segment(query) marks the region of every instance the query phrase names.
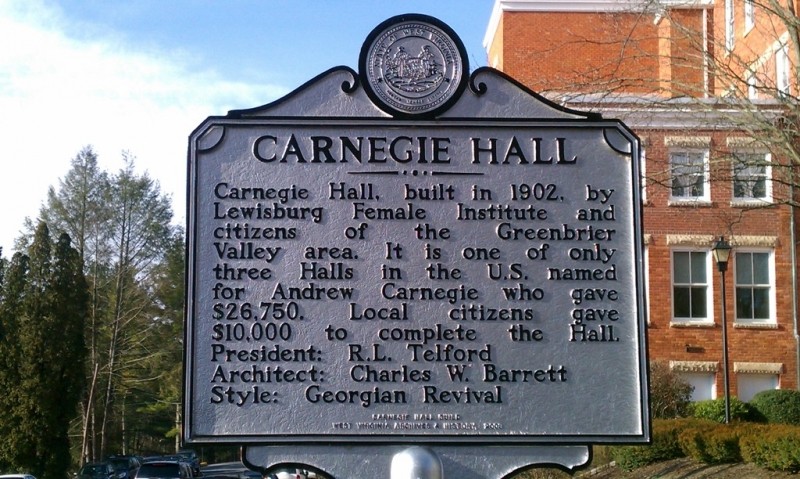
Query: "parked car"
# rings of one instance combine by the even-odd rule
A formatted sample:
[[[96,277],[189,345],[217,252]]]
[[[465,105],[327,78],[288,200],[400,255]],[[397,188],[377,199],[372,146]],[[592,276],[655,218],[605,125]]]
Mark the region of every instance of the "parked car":
[[[6,474],[0,475],[0,479],[36,479],[35,476],[28,474],[21,473],[19,474]]]
[[[137,471],[141,464],[139,460],[136,456],[128,455],[111,455],[105,461],[111,463],[115,470],[117,475],[117,479],[133,479]]]
[[[205,479],[264,479],[261,473],[248,469],[242,462],[227,462],[225,463],[206,464],[202,469],[202,477]]]
[[[81,467],[77,475],[77,479],[116,479],[116,471],[110,462],[98,462],[96,463],[88,463]]]
[[[178,451],[177,455],[179,456],[186,462],[191,466],[194,476],[200,476],[200,462],[199,458],[194,450],[188,449],[183,449]]]
[[[154,460],[144,462],[139,468],[134,479],[193,479],[194,475],[190,465],[185,462],[178,460]]]
[[[307,479],[307,475],[305,470],[300,469],[284,469],[268,475],[265,479]]]

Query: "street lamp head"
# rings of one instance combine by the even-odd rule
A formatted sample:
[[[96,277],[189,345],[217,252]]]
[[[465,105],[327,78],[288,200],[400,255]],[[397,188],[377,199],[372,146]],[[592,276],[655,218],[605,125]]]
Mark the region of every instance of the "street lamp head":
[[[730,255],[732,248],[730,244],[726,241],[724,236],[720,236],[718,240],[715,243],[712,249],[713,256],[720,272],[726,272]]]

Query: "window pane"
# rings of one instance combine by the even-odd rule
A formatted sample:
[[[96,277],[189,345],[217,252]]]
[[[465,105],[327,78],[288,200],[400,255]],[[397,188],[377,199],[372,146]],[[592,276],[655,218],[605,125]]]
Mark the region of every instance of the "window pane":
[[[700,252],[692,252],[691,255],[691,283],[706,283],[706,253]]]
[[[766,320],[770,318],[769,303],[769,290],[765,288],[755,288],[753,291],[753,319]]]
[[[778,376],[771,374],[740,374],[737,374],[737,397],[743,401],[750,401],[759,392],[778,388]]]
[[[734,180],[734,198],[740,198],[745,197],[747,192],[747,186],[746,182],[739,180]]]
[[[753,283],[765,285],[770,283],[769,274],[769,255],[766,253],[753,253],[753,268],[754,276]]]
[[[684,193],[684,187],[681,181],[683,178],[674,177],[672,180],[672,190],[671,192],[672,196],[677,197],[685,196]]]
[[[752,254],[748,253],[736,253],[735,259],[736,261],[736,281],[737,285],[750,285],[753,283],[752,272]]]
[[[739,152],[733,154],[734,197],[739,198],[751,199],[756,198],[766,198],[767,194],[767,160],[764,153],[747,153]]]
[[[752,198],[766,198],[766,178],[761,178],[753,181],[752,186]]]
[[[693,391],[691,397],[691,401],[699,401],[713,399],[716,397],[715,392],[715,378],[713,373],[689,373],[683,372],[679,375],[693,387]]]
[[[694,183],[691,192],[691,196],[700,197],[704,196],[704,179],[702,176],[698,176],[694,179]]]
[[[684,284],[690,283],[691,279],[689,265],[689,253],[683,252],[675,252],[673,258],[673,274],[675,283]]]
[[[679,318],[690,318],[690,289],[687,287],[675,287],[673,297],[674,295],[674,317]]]
[[[700,197],[704,195],[705,191],[705,152],[670,152],[670,163],[672,174],[671,182],[672,196],[677,197]]]
[[[707,312],[706,287],[691,287],[691,317],[695,319],[707,318]]]
[[[752,303],[753,305],[752,290],[749,288],[736,288],[736,315],[737,319],[752,319]]]

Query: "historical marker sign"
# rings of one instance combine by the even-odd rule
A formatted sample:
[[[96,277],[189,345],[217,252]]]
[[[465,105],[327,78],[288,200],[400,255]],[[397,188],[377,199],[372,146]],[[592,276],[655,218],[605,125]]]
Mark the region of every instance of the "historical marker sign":
[[[190,442],[273,443],[545,443],[642,442],[649,439],[645,360],[638,140],[621,122],[556,107],[490,68],[476,71],[467,86],[465,53],[455,34],[433,18],[407,15],[378,26],[363,47],[359,75],[346,67],[328,71],[278,103],[207,119],[190,138],[189,161],[187,361],[184,439]]]

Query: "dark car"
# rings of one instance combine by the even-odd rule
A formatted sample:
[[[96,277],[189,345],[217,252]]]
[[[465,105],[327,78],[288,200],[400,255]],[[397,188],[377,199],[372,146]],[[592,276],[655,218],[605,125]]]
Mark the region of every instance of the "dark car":
[[[77,475],[77,479],[116,479],[116,471],[110,462],[99,462],[97,463],[88,463],[81,467]]]
[[[117,475],[117,479],[133,479],[137,471],[141,464],[139,460],[136,456],[128,455],[111,455],[105,461],[111,463],[115,470]]]
[[[262,473],[248,469],[242,462],[228,462],[226,463],[218,463],[204,466],[202,470],[202,477],[205,479],[263,479]]]
[[[182,460],[188,463],[192,469],[193,474],[196,476],[200,476],[200,461],[197,455],[194,450],[188,449],[183,449],[178,451],[177,455],[182,458]]]
[[[144,462],[139,468],[135,476],[136,479],[192,479],[194,476],[191,467],[186,462],[174,460],[154,460]]]

